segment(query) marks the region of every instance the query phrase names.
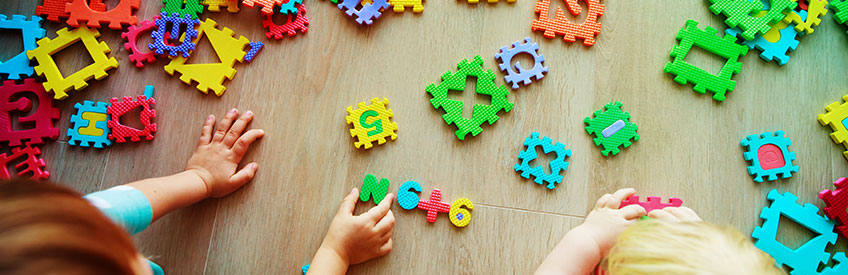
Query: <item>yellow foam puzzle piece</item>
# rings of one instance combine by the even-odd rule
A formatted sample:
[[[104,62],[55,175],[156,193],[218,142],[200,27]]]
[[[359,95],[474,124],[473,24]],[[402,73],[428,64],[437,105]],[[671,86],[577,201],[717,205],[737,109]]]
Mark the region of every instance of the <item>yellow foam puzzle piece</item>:
[[[421,0],[389,0],[390,5],[393,7],[393,12],[404,12],[406,7],[411,7],[413,12],[418,13],[422,12],[424,8]]]
[[[97,29],[89,29],[85,24],[79,27],[69,31],[66,27],[57,31],[57,37],[53,39],[45,38],[37,41],[38,47],[27,52],[27,57],[31,60],[35,59],[38,63],[34,68],[35,72],[46,79],[43,85],[46,92],[54,94],[54,99],[61,100],[68,97],[68,92],[72,89],[78,91],[88,86],[87,81],[93,78],[100,80],[108,76],[107,71],[118,67],[117,59],[106,56],[111,50],[105,42],[97,41],[100,34]],[[80,70],[64,77],[58,68],[52,55],[80,41],[82,42],[94,62]]]
[[[346,108],[349,114],[346,118],[347,123],[353,125],[353,129],[350,130],[351,136],[359,138],[354,143],[355,147],[360,148],[364,144],[364,149],[368,149],[372,147],[372,141],[378,141],[378,144],[385,144],[387,136],[393,140],[398,137],[395,132],[398,128],[396,123],[391,121],[393,114],[392,110],[386,107],[389,102],[385,97],[382,101],[376,97],[371,100],[371,105],[366,105],[364,101],[357,104],[358,109],[354,110],[352,105]]]
[[[103,113],[89,112],[84,112],[81,116],[83,120],[89,121],[87,127],[80,127],[77,132],[82,135],[94,136],[98,136],[98,137],[103,135],[103,129],[97,128],[96,126],[97,122],[104,122],[108,120],[107,114]]]
[[[449,216],[451,223],[457,227],[465,227],[470,223],[471,219],[471,214],[469,210],[473,210],[473,203],[469,199],[465,198],[459,198],[452,203],[449,212]],[[458,218],[458,214],[463,215],[461,220]],[[463,206],[468,209],[462,209]]]
[[[809,0],[808,3],[807,15],[806,20],[803,20],[798,13],[789,11],[784,18],[782,22],[790,23],[794,23],[795,25],[794,29],[799,32],[805,32],[806,34],[810,34],[814,32],[813,27],[819,25],[823,16],[827,14],[828,10],[827,8],[828,2],[827,0]]]
[[[200,3],[207,6],[207,10],[214,12],[221,12],[220,7],[227,7],[227,11],[231,13],[235,13],[240,10],[238,6],[238,0],[200,0]]]
[[[202,38],[207,37],[221,63],[185,64],[188,59],[179,55],[171,60],[169,64],[164,67],[165,71],[170,75],[174,75],[174,72],[179,72],[181,81],[189,85],[194,81],[198,82],[196,88],[203,93],[207,93],[211,88],[217,96],[222,96],[226,88],[222,83],[227,79],[232,80],[237,71],[233,67],[236,61],[243,62],[246,53],[245,48],[249,43],[248,39],[241,35],[238,39],[234,39],[234,33],[231,29],[224,27],[222,30],[216,29],[217,23],[211,19],[207,19],[200,24],[198,31],[198,35],[193,41],[196,45]]]
[[[848,129],[844,123],[848,123],[848,94],[842,97],[845,103],[839,104],[839,102],[834,102],[826,106],[826,114],[819,114],[817,118],[820,124],[824,126],[829,125],[833,131],[830,136],[835,143],[843,145],[846,149],[843,153],[844,157],[848,160]]]

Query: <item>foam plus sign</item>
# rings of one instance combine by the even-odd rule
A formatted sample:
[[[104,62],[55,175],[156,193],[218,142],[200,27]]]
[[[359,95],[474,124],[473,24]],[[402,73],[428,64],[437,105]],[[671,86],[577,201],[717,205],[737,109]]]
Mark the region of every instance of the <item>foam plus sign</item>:
[[[450,205],[446,203],[441,202],[441,191],[438,189],[434,189],[431,193],[429,201],[419,201],[418,208],[427,211],[427,221],[431,223],[435,222],[437,218],[438,213],[441,212],[448,213],[450,210]]]

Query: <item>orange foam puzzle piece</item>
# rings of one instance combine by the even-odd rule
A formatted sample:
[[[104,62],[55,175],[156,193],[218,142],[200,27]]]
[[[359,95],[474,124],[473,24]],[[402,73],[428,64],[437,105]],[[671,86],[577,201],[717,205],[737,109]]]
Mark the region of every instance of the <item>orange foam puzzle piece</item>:
[[[124,25],[135,25],[137,22],[137,18],[134,14],[134,10],[139,9],[139,0],[121,0],[116,7],[106,11],[98,11],[91,8],[86,0],[73,0],[73,2],[67,4],[65,11],[69,13],[67,24],[72,27],[79,27],[81,22],[86,22],[87,27],[96,28],[100,28],[102,23],[108,23],[109,29],[121,30]]]
[[[535,6],[535,13],[539,14],[539,18],[531,23],[531,31],[543,30],[545,38],[552,38],[558,35],[563,35],[563,40],[570,42],[575,42],[576,37],[582,39],[585,46],[591,46],[595,44],[595,36],[601,33],[601,24],[597,22],[598,18],[604,14],[605,6],[598,0],[586,0],[587,10],[583,11],[577,0],[563,0],[572,15],[579,16],[582,12],[586,12],[586,18],[582,24],[576,24],[567,20],[562,9],[558,7],[555,12],[555,16],[553,20],[549,19],[550,0],[539,0]]]

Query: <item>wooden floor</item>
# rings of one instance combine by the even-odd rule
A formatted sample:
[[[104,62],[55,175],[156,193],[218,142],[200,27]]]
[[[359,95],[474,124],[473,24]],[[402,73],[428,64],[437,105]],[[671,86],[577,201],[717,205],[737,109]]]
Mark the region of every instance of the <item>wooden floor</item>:
[[[391,193],[409,179],[421,183],[425,198],[433,188],[440,188],[446,202],[465,196],[475,203],[470,226],[456,229],[444,214],[433,224],[426,223],[424,210],[406,211],[393,204],[397,219],[394,251],[388,256],[350,268],[353,274],[526,274],[531,272],[569,229],[580,224],[597,197],[623,187],[636,187],[639,195],[677,196],[708,221],[735,227],[748,235],[760,222],[759,215],[769,190],[789,191],[799,196],[799,202],[824,207],[816,195],[836,178],[848,175],[843,149],[829,139],[830,128],[819,125],[815,116],[847,92],[848,36],[829,13],[814,33],[803,38],[786,66],[763,62],[754,50],[744,57],[736,88],[722,104],[673,82],[662,70],[678,32],[689,18],[722,30],[724,17],[710,14],[706,1],[607,1],[602,30],[594,47],[547,38],[529,29],[534,16],[534,1],[467,4],[458,0],[427,0],[422,14],[388,12],[370,27],[359,26],[327,0],[308,0],[309,33],[280,41],[266,40],[258,11],[245,8],[237,14],[207,12],[202,15],[252,40],[268,44],[253,63],[237,65],[238,72],[223,96],[205,95],[163,72],[164,60],[140,70],[129,62],[118,31],[102,29],[102,36],[121,65],[106,78],[58,103],[63,113],[58,128],[67,129],[76,102],[140,94],[144,85],[156,85],[158,134],[153,142],[117,145],[103,151],[68,146],[65,135],[43,147],[52,178],[87,193],[144,178],[179,172],[191,153],[203,119],[210,113],[220,116],[232,107],[257,113],[253,127],[266,129],[266,135],[244,160],[260,162],[260,169],[254,181],[226,198],[206,201],[170,214],[136,237],[138,247],[172,274],[294,274],[312,258],[343,196],[369,173],[391,180]],[[478,135],[458,142],[451,127],[442,122],[442,111],[433,109],[424,88],[465,58],[482,55],[487,69],[498,70],[493,57],[500,47],[529,36],[538,42],[550,71],[543,80],[509,94],[516,107]],[[766,183],[753,183],[739,141],[748,135],[777,130],[786,131],[801,170],[789,179]],[[552,192],[513,171],[523,140],[534,130],[564,144],[573,151],[563,182]],[[387,97],[399,128],[398,139],[365,151],[354,148],[345,123],[346,107],[375,97]],[[640,140],[617,156],[604,158],[584,129],[583,119],[610,101],[621,101],[639,128]],[[65,71],[83,66],[82,48],[70,48],[58,56]],[[33,14],[37,0],[0,4],[0,14]],[[717,72],[722,62],[704,51],[696,51],[686,60]],[[813,234],[789,223],[780,237],[790,243],[799,243]],[[162,1],[143,1],[138,16],[146,19],[158,14]],[[210,46],[200,45],[193,62],[214,61]],[[65,24],[45,23],[50,38]],[[467,93],[456,97],[469,102],[480,100]],[[833,249],[846,250],[843,240]],[[372,204],[360,203],[359,212]],[[552,7],[565,7],[556,0]]]

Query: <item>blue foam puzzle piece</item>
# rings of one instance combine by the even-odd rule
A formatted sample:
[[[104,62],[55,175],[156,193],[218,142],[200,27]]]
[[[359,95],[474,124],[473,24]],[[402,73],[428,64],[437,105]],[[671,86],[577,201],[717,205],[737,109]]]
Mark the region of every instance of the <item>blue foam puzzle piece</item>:
[[[760,58],[768,62],[774,60],[781,66],[787,63],[790,58],[788,54],[789,51],[794,51],[800,43],[796,38],[804,32],[800,33],[794,29],[795,24],[789,24],[786,28],[779,30],[780,34],[780,39],[775,42],[770,42],[768,41],[760,35],[756,35],[753,40],[744,40],[743,38],[742,44],[747,46],[751,49],[757,48],[761,53],[759,54]],[[725,33],[739,38],[742,32],[739,28],[730,28],[725,30]],[[807,12],[803,10],[797,12],[803,20],[806,20]]]
[[[293,15],[291,16],[297,15],[298,10],[297,6],[302,4],[304,0],[290,0],[287,2],[283,3],[279,6],[278,6],[277,10],[284,15]]]
[[[741,145],[747,148],[747,152],[742,153],[745,160],[750,161],[752,165],[747,168],[749,174],[755,176],[754,182],[763,182],[764,176],[770,181],[777,180],[779,174],[783,178],[790,178],[794,172],[798,172],[799,167],[792,164],[792,161],[796,159],[795,153],[789,151],[788,147],[791,145],[791,141],[785,137],[783,131],[777,131],[773,133],[769,132],[763,133],[758,137],[757,135],[750,135],[741,141]],[[774,145],[780,149],[784,160],[784,166],[767,170],[763,170],[758,156],[759,148],[765,145]]]
[[[0,75],[7,75],[8,79],[16,80],[34,75],[34,69],[29,65],[30,61],[25,53],[38,47],[36,41],[45,37],[46,31],[41,26],[42,18],[38,16],[32,16],[29,21],[25,15],[12,15],[11,20],[5,15],[0,14],[0,29],[7,30],[20,30],[22,37],[23,47],[23,51],[15,55],[4,62],[0,60]]]
[[[67,130],[67,134],[69,138],[68,144],[73,146],[88,147],[103,148],[112,145],[112,141],[108,137],[111,131],[107,124],[110,117],[107,112],[107,108],[110,104],[106,102],[101,102],[85,101],[81,104],[77,102],[74,106],[77,110],[77,114],[71,116],[70,121],[73,126]],[[106,120],[102,121],[97,121],[95,125],[96,128],[103,130],[102,134],[98,136],[84,135],[79,133],[79,129],[89,126],[90,121],[82,118],[84,113],[100,113],[106,115]]]
[[[526,138],[523,144],[528,148],[519,153],[518,157],[521,163],[514,165],[515,172],[521,172],[521,176],[527,179],[531,176],[535,177],[534,182],[541,184],[547,183],[546,187],[551,190],[555,188],[555,185],[561,182],[563,178],[559,172],[566,170],[569,164],[564,159],[572,154],[571,150],[566,150],[563,144],[559,142],[552,144],[552,140],[549,137],[539,138],[539,132],[533,132],[530,137]],[[541,146],[545,154],[552,152],[556,152],[556,158],[549,163],[551,170],[550,174],[546,174],[542,166],[530,167],[529,163],[533,160],[537,158],[536,149],[537,146]]]
[[[307,274],[308,270],[309,270],[310,266],[309,264],[302,266],[301,270],[304,275]]]
[[[519,82],[526,86],[532,83],[531,77],[535,77],[537,81],[543,78],[549,69],[543,65],[545,60],[544,56],[538,53],[539,48],[537,43],[533,42],[530,37],[526,37],[523,41],[517,41],[512,44],[512,48],[505,46],[500,48],[500,52],[495,54],[495,59],[500,61],[499,67],[501,71],[506,72],[505,81],[512,84],[512,89],[519,89]],[[535,64],[530,70],[525,70],[518,61],[513,68],[512,59],[515,55],[525,53],[532,56]]]
[[[398,204],[405,210],[410,210],[416,208],[418,205],[420,197],[416,193],[422,192],[422,188],[418,182],[412,181],[407,181],[398,189],[397,200]],[[415,192],[410,191],[414,190]]]
[[[338,8],[343,11],[349,16],[354,17],[357,23],[360,24],[371,25],[375,19],[378,19],[381,15],[380,9],[388,9],[390,5],[386,0],[374,0],[373,3],[369,3],[362,5],[361,9],[357,10],[356,7],[360,4],[361,0],[342,0],[342,2],[338,4]]]
[[[246,54],[244,58],[247,62],[251,62],[262,48],[265,46],[262,42],[257,41],[255,42],[251,42],[249,43],[250,49]]]
[[[190,56],[191,51],[195,49],[196,45],[192,41],[200,33],[195,29],[200,23],[200,19],[191,19],[191,14],[186,14],[182,16],[178,13],[173,13],[170,15],[163,11],[155,22],[157,29],[151,33],[151,38],[155,40],[148,45],[149,49],[154,51],[158,54],[163,54],[166,50],[170,56],[177,56],[180,52],[185,59]],[[180,34],[180,25],[185,29],[184,36],[182,43],[178,46],[166,45],[164,35],[167,31],[171,36]],[[167,30],[167,22],[172,24],[171,30]]]

